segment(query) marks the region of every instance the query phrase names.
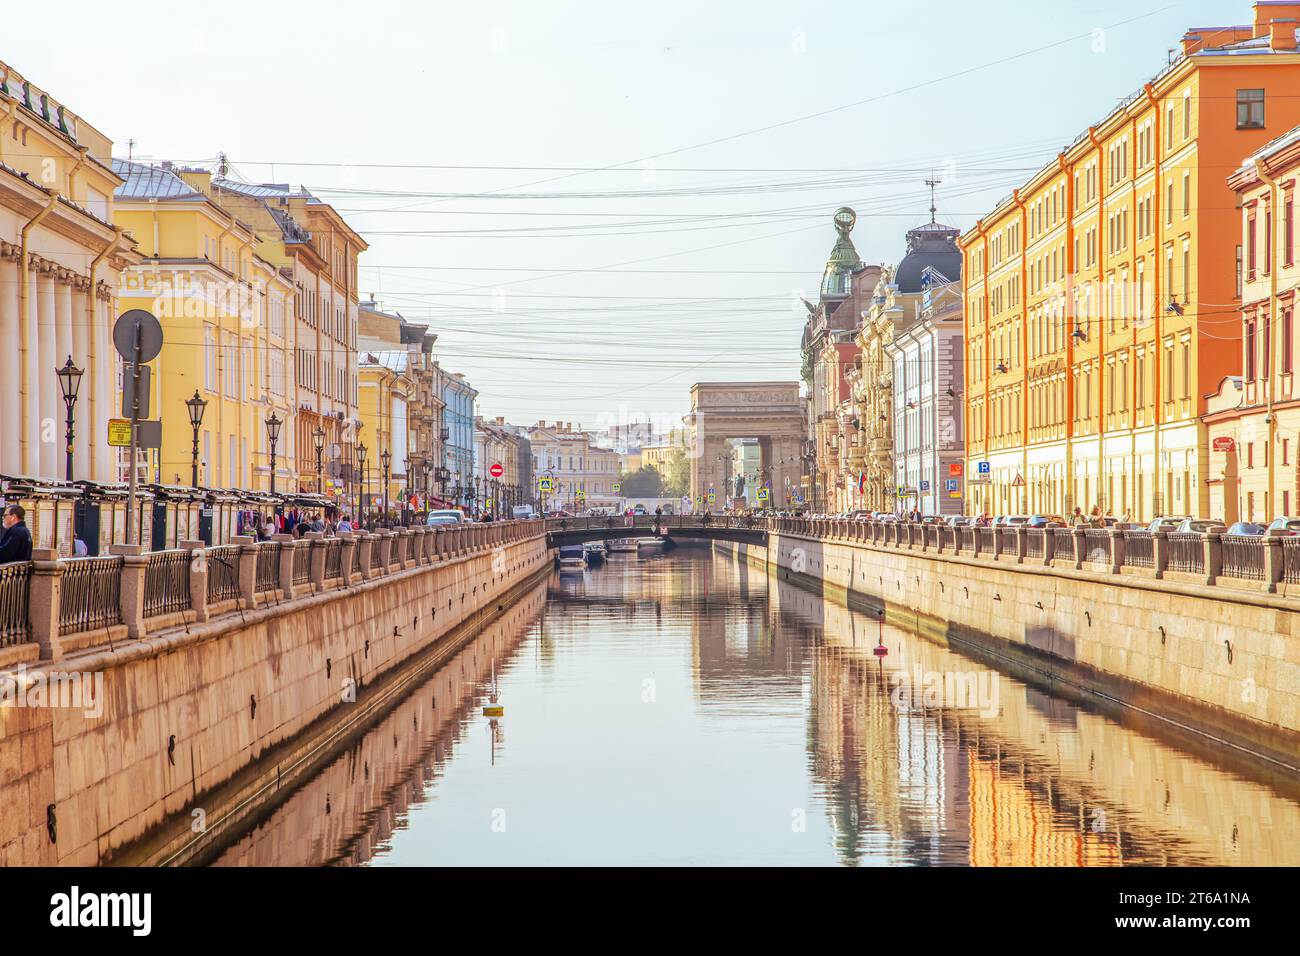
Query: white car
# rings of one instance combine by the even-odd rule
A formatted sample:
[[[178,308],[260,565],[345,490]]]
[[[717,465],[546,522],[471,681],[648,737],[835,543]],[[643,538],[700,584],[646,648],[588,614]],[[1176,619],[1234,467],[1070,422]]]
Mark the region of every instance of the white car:
[[[453,509],[447,509],[443,510],[433,510],[427,513],[426,524],[429,526],[464,523],[466,519],[461,511]]]
[[[512,518],[517,519],[531,519],[536,517],[535,513],[531,505],[518,505],[513,507],[512,512]]]

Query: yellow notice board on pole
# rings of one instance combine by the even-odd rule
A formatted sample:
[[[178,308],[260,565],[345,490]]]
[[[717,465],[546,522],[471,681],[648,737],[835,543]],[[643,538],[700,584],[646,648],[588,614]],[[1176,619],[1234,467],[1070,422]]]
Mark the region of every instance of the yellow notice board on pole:
[[[117,418],[108,420],[108,445],[116,447],[129,447],[131,442],[131,419]]]

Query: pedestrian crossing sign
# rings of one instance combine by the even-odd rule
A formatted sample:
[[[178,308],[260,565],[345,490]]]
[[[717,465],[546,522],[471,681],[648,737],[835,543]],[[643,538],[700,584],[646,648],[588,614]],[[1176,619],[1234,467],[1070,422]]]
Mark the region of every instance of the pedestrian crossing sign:
[[[586,495],[585,490],[579,488],[576,492],[576,497],[579,499],[585,499]]]
[[[621,491],[621,483],[615,482],[613,485],[612,491],[615,496],[620,495]]]
[[[539,491],[545,492],[549,492],[553,490],[552,486],[553,480],[549,477],[539,477],[538,484]]]
[[[767,501],[769,496],[769,492],[766,486],[758,489],[757,499],[760,501]]]
[[[714,491],[710,491],[707,497],[708,503],[713,504],[716,500],[716,495]]]

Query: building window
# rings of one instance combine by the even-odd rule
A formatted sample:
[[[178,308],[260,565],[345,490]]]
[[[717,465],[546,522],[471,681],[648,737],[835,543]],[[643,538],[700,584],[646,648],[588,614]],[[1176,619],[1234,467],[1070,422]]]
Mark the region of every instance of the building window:
[[[1237,94],[1237,129],[1261,129],[1265,127],[1264,106],[1264,89],[1238,89]]]
[[[1293,369],[1293,310],[1289,308],[1282,311],[1281,318],[1281,371],[1285,374],[1290,374]]]
[[[1294,263],[1293,208],[1293,202],[1292,198],[1287,198],[1283,207],[1283,238],[1284,266],[1290,266]]]
[[[1254,321],[1246,322],[1244,341],[1244,354],[1243,358],[1244,378],[1247,383],[1255,380],[1255,359],[1256,351],[1255,332],[1256,326]]]
[[[1256,270],[1256,220],[1252,216],[1247,223],[1246,246],[1246,261],[1247,279],[1254,281]]]

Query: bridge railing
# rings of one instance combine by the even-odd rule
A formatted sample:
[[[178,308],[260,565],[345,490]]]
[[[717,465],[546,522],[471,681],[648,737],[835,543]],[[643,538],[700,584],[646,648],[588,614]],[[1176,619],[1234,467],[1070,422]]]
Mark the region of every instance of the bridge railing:
[[[52,549],[35,549],[32,561],[0,565],[0,668],[34,656],[26,647],[36,643],[42,659],[121,638],[134,639],[175,626],[208,620],[210,613],[231,613],[269,602],[287,602],[317,592],[350,588],[363,581],[488,552],[545,535],[546,523],[539,519],[482,523],[399,528],[375,532],[344,532],[328,538],[319,533],[258,543],[251,537],[238,538],[233,543],[207,549],[198,541],[182,541],[179,548],[142,554],[139,546],[114,546],[120,553],[109,556],[59,559]]]
[[[1300,536],[1230,536],[1212,532],[1174,533],[1133,528],[1058,527],[1043,529],[1001,526],[950,526],[943,524],[827,518],[780,517],[764,519],[763,529],[778,533],[828,541],[845,540],[874,548],[924,550],[976,561],[1002,561],[1048,565],[1067,570],[1073,566],[1092,573],[1127,573],[1156,578],[1179,577],[1212,586],[1223,585],[1277,591],[1291,585],[1294,596],[1300,596]]]

